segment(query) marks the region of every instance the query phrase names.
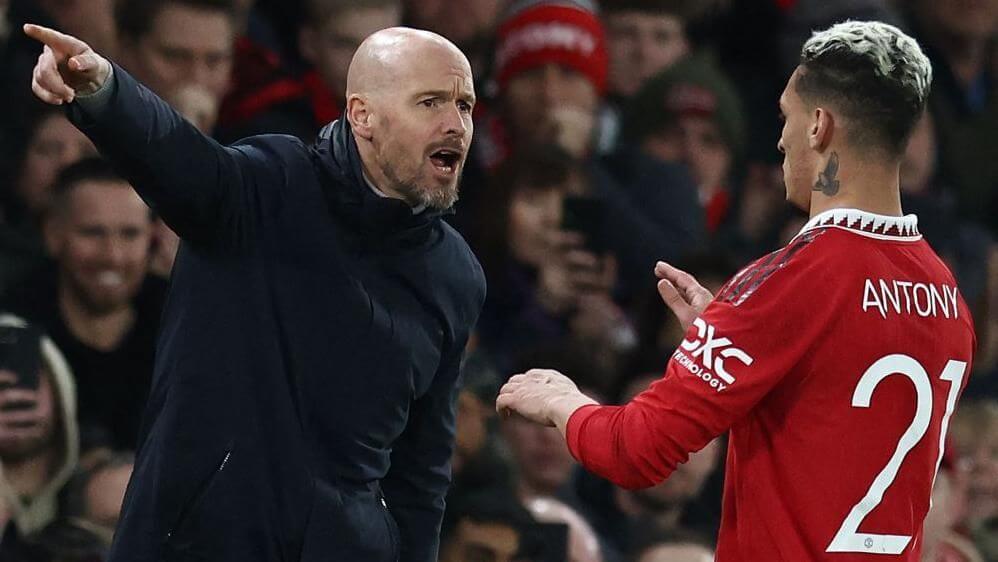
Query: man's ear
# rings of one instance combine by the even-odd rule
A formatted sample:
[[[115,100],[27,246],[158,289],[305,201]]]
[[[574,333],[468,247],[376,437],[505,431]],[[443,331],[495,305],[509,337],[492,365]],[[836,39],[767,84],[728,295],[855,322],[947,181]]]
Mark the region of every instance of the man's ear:
[[[830,145],[835,131],[836,125],[835,120],[831,112],[822,107],[818,106],[813,110],[812,121],[808,134],[809,145],[814,151],[823,152]]]
[[[350,124],[354,133],[362,138],[369,140],[373,137],[373,127],[375,119],[371,111],[371,104],[367,98],[358,94],[352,94],[348,96],[346,104],[346,118]]]
[[[60,254],[63,243],[64,233],[63,234],[64,227],[62,218],[59,215],[60,209],[52,209],[47,212],[42,224],[42,232],[47,253],[51,257],[55,258]]]

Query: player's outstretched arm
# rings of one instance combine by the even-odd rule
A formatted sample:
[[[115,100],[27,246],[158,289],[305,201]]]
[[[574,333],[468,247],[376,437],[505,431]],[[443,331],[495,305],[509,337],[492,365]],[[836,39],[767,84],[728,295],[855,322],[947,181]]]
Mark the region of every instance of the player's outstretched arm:
[[[222,146],[199,131],[166,103],[117,66],[77,38],[42,26],[26,24],[23,32],[45,45],[33,71],[32,90],[45,103],[67,106],[68,117],[126,177],[151,207],[183,238],[191,242],[217,242],[222,237],[237,241],[246,237],[247,217],[257,216],[248,205],[266,206],[269,193],[260,193],[260,188],[284,184],[283,167],[274,161],[273,146],[250,143],[230,148]]]

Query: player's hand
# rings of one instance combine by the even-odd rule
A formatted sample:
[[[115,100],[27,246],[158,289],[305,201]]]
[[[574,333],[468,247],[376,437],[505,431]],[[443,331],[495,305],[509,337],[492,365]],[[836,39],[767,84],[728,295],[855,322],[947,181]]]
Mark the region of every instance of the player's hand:
[[[76,38],[45,27],[32,24],[24,24],[24,33],[44,44],[44,48],[33,71],[32,82],[32,91],[44,102],[55,105],[72,102],[77,95],[87,95],[96,91],[104,84],[111,74],[110,62],[96,53],[84,42]]]
[[[657,285],[658,291],[662,299],[675,315],[684,331],[688,328],[695,318],[701,314],[714,297],[712,293],[697,282],[693,276],[664,262],[658,262],[655,267],[655,273],[659,280]]]
[[[546,369],[533,369],[523,374],[514,375],[500,390],[496,405],[497,411],[503,415],[518,414],[533,422],[548,426],[559,426],[563,428],[572,412],[582,405],[596,403],[580,392],[577,386],[567,377],[557,371]]]

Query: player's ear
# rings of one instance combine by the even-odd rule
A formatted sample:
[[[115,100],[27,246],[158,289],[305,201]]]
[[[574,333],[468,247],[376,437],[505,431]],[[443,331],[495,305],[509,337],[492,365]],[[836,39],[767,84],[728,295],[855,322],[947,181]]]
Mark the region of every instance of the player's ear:
[[[825,108],[819,106],[814,108],[808,135],[809,146],[814,150],[819,152],[823,152],[831,142],[835,127],[835,121],[833,115]]]
[[[369,141],[373,136],[373,125],[375,120],[371,110],[371,105],[369,100],[364,96],[357,94],[352,94],[347,98],[346,109],[346,118],[350,124],[355,134]]]

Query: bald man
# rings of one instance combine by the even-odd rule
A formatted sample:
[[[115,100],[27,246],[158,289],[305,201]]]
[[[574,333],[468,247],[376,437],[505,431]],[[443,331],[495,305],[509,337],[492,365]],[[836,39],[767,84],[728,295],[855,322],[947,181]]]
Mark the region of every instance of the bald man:
[[[349,71],[345,117],[324,127],[311,147],[285,136],[257,136],[226,147],[207,138],[131,76],[75,38],[30,24],[24,31],[46,45],[33,74],[32,90],[45,102],[66,105],[71,119],[122,172],[182,240],[160,332],[154,379],[137,460],[110,557],[111,562],[182,561],[432,562],[437,560],[438,534],[449,482],[458,373],[464,347],[485,297],[483,272],[463,239],[440,218],[451,210],[472,135],[471,111],[475,101],[469,62],[453,44],[432,33],[396,28],[376,32],[359,47]]]

